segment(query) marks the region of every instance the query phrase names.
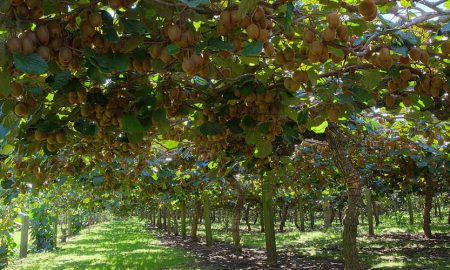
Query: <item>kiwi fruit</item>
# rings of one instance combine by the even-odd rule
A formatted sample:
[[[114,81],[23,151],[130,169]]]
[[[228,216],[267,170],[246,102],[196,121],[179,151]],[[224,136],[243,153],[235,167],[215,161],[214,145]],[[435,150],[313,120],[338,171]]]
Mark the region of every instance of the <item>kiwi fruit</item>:
[[[327,20],[329,28],[334,29],[336,29],[340,24],[340,16],[335,12],[334,12],[327,15]]]
[[[36,20],[42,17],[43,17],[44,13],[44,12],[43,8],[39,7],[32,9],[29,11],[29,14],[30,18]]]
[[[32,41],[35,46],[39,41],[37,37],[36,33],[30,30],[28,30],[24,32],[23,37],[27,37]]]
[[[10,38],[9,38],[6,44],[7,46],[8,51],[13,54],[16,53],[21,53],[22,51],[22,40],[17,37],[12,37]]]
[[[265,43],[269,38],[269,31],[265,29],[260,29],[258,38],[256,39],[259,41],[263,43]]]
[[[23,0],[10,0],[10,5],[14,7],[17,7],[21,5],[22,3],[23,5]]]
[[[29,11],[27,5],[24,3],[20,4],[17,8],[16,6],[16,12],[18,16],[18,17],[23,18],[27,18],[29,15]]]
[[[329,27],[327,27],[322,33],[323,40],[327,42],[331,42],[331,41],[335,40],[336,34],[336,30]]]
[[[314,41],[315,37],[315,36],[314,32],[308,29],[305,29],[303,32],[302,38],[303,36],[303,41],[307,43],[312,43]]]
[[[375,19],[377,14],[377,9],[376,4],[374,0],[362,0],[359,5],[358,8],[359,13],[363,16],[366,21],[371,21]]]
[[[406,68],[400,71],[400,78],[404,81],[409,81],[411,78],[411,71],[408,69]]]
[[[240,24],[242,20],[242,18],[239,13],[238,10],[232,10],[230,16],[231,14],[231,23],[234,25]]]
[[[444,42],[443,42],[441,46],[442,53],[445,55],[449,55],[450,53],[450,41],[448,40]]]
[[[21,84],[17,82],[13,82],[12,84],[11,82],[11,96],[15,98],[17,98],[22,96],[24,92],[24,88],[23,88],[22,84]]]
[[[256,8],[253,13],[253,20],[257,22],[259,22],[263,20],[264,18],[265,20],[265,13],[263,8],[261,7],[256,7]]]
[[[193,75],[195,72],[196,68],[196,64],[192,57],[186,57],[185,59],[184,57],[182,64],[182,68],[185,73],[189,75]]]
[[[15,114],[19,117],[26,117],[28,114],[28,108],[27,104],[23,103],[24,102],[20,102],[15,105],[14,110]]]
[[[300,70],[296,70],[293,74],[293,80],[294,80],[300,83],[306,83],[308,80],[308,75],[306,71]]]
[[[76,92],[74,91],[72,91],[68,93],[68,100],[71,105],[74,105],[78,103],[78,97]]]
[[[339,40],[344,41],[344,42],[348,40],[348,30],[347,26],[341,24],[341,25],[338,26],[336,30],[337,36]]]
[[[391,95],[387,95],[385,98],[385,103],[386,107],[388,107],[389,108],[394,106],[395,104],[395,97]]]
[[[408,96],[404,96],[403,98],[402,96],[402,101],[405,107],[408,107],[412,106],[412,101],[410,97]]]
[[[180,27],[176,25],[170,25],[168,29],[168,36],[171,42],[175,42],[180,40],[182,35],[182,31]]]
[[[51,53],[49,48],[45,46],[40,46],[36,51],[42,58],[43,59],[46,61],[50,60]]]
[[[149,53],[152,58],[157,59],[160,57],[162,50],[162,46],[159,44],[155,44],[157,43],[153,44],[152,44],[149,49]]]
[[[220,22],[227,28],[229,28],[232,24],[232,16],[230,11],[226,10],[220,14]]]
[[[266,42],[264,45],[264,52],[268,57],[272,57],[274,55],[275,51],[273,44],[269,42]]]
[[[41,6],[41,1],[39,0],[26,0],[26,5],[27,5],[29,9],[33,9]]]
[[[159,59],[165,63],[168,63],[173,60],[173,58],[169,53],[167,47],[164,47],[161,52]]]
[[[111,8],[115,10],[120,9],[122,6],[122,1],[120,0],[108,0],[108,3]]]
[[[258,39],[258,38],[260,34],[260,30],[259,28],[256,24],[252,23],[246,28],[247,34],[250,37],[248,38],[256,39],[254,40]]]
[[[80,27],[81,35],[84,37],[93,37],[95,34],[95,28],[88,22],[90,21],[82,21]]]
[[[332,122],[337,122],[341,115],[341,111],[339,107],[335,106],[331,106],[327,111],[328,120]]]
[[[56,142],[59,144],[65,144],[66,140],[66,134],[63,132],[58,132],[55,137],[56,137]]]
[[[420,58],[420,62],[424,63],[422,64],[426,64],[428,63],[429,55],[427,51],[426,50],[422,50],[421,53]]]
[[[89,14],[88,19],[89,22],[91,26],[95,28],[100,27],[103,25],[102,17],[101,14],[93,12]]]
[[[36,28],[36,34],[39,41],[42,45],[46,45],[48,44],[50,39],[50,35],[48,29],[45,25],[41,25]]]
[[[58,57],[58,58],[61,63],[68,64],[71,62],[73,55],[71,49],[67,47],[63,47],[59,50]]]
[[[32,53],[36,50],[36,48],[33,42],[30,38],[25,36],[26,37],[23,37],[21,41],[22,43],[22,52],[24,55],[28,55]]]
[[[43,141],[47,139],[47,133],[43,131],[37,130],[34,133],[34,139],[37,141]]]
[[[58,23],[60,22],[53,21],[49,23],[48,22],[47,27],[51,38],[55,38],[63,36],[62,35],[62,29],[60,24]]]
[[[422,51],[421,49],[417,47],[414,47],[410,49],[408,55],[409,53],[409,57],[414,61],[419,61],[421,59]]]

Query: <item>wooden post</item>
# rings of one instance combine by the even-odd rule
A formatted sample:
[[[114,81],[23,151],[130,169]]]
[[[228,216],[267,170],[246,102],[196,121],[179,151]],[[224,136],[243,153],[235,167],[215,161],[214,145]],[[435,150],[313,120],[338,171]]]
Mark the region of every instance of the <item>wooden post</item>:
[[[299,208],[300,224],[300,231],[304,232],[305,230],[305,218],[304,203],[304,199],[302,198],[300,198]]]
[[[67,221],[67,236],[69,237],[73,236],[72,225],[72,215],[70,214],[68,214]]]
[[[53,240],[54,244],[53,248],[56,248],[57,246],[57,240],[58,224],[58,214],[56,214],[55,219],[53,226],[54,235],[53,236]]]
[[[274,218],[272,202],[273,191],[272,182],[272,175],[264,177],[263,178],[262,192],[263,200],[263,211],[264,227],[266,247],[267,260],[268,264],[273,265],[277,264],[277,255],[276,248],[275,231]]]
[[[365,189],[366,205],[368,221],[368,230],[369,228],[368,234],[371,236],[375,235],[374,230],[373,209],[372,199],[372,195],[371,191],[369,187],[366,187]]]
[[[186,204],[185,200],[183,200],[180,202],[181,220],[181,235],[183,239],[185,239],[187,235],[186,230]]]
[[[205,232],[206,236],[206,240],[207,246],[211,246],[213,241],[212,236],[211,224],[210,215],[210,202],[209,197],[207,194],[203,194],[203,206],[204,220]]]
[[[409,192],[406,196],[407,205],[408,209],[409,219],[409,224],[412,225],[414,224],[414,219],[413,208],[411,199],[411,195]]]
[[[24,258],[27,257],[28,245],[28,241],[29,221],[29,217],[25,214],[23,214],[22,217],[21,237],[20,248],[20,258]]]

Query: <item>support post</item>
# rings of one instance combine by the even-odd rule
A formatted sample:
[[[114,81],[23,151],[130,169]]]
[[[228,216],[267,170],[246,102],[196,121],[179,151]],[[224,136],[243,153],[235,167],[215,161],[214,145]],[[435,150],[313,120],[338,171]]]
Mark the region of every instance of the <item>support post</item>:
[[[20,248],[20,258],[24,258],[27,257],[28,246],[28,242],[29,222],[29,217],[25,214],[23,214],[22,217],[21,237]]]
[[[276,248],[275,231],[274,218],[272,202],[273,191],[272,182],[272,175],[264,177],[263,178],[262,192],[263,200],[263,210],[264,228],[266,247],[267,260],[268,264],[273,265],[277,264],[277,255]]]

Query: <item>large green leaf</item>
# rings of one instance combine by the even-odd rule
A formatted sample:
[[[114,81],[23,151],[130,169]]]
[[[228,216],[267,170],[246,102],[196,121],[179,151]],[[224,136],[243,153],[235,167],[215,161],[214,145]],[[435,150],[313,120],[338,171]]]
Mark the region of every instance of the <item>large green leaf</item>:
[[[135,19],[121,19],[121,22],[124,28],[124,32],[130,34],[137,34],[141,35],[145,33],[146,32],[145,25],[143,22]]]
[[[169,131],[170,129],[170,124],[168,119],[167,118],[167,114],[165,109],[161,107],[153,112],[152,115],[152,120],[153,122],[163,134]]]
[[[14,63],[17,69],[29,74],[36,74],[38,75],[46,73],[48,69],[48,65],[42,57],[35,53],[28,55],[14,54],[13,59],[14,59]]]
[[[239,7],[238,12],[241,17],[245,16],[247,13],[248,12],[252,10],[252,9],[256,7],[256,6],[259,2],[259,0],[242,0],[239,5]]]
[[[127,136],[130,142],[138,142],[142,140],[144,132],[144,129],[141,123],[137,118],[136,116],[130,114],[128,115],[124,115],[121,119],[124,131],[127,133]]]
[[[263,43],[258,41],[250,43],[243,49],[242,48],[241,55],[246,56],[256,56],[260,54],[263,48]]]
[[[205,136],[212,135],[217,135],[222,134],[224,130],[222,126],[218,123],[206,122],[199,127],[200,132]]]
[[[181,0],[181,2],[182,2],[189,6],[190,7],[196,7],[202,4],[208,5],[209,3],[210,5],[210,0]]]
[[[106,73],[110,73],[114,71],[117,72],[122,72],[127,70],[129,66],[129,63],[130,59],[128,55],[119,53],[115,53],[109,52],[110,53],[101,54],[97,54],[91,53],[91,63],[99,68],[102,72]]]
[[[263,140],[261,140],[256,143],[256,145],[254,155],[258,158],[264,158],[271,154],[273,150],[272,149],[272,145],[269,141]]]
[[[7,97],[11,92],[11,78],[8,73],[7,70],[4,70],[0,72],[0,96]]]

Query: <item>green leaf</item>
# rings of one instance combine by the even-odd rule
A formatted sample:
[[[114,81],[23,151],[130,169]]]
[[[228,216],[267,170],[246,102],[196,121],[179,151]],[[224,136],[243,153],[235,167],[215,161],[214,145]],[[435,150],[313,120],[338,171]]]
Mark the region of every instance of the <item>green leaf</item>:
[[[418,45],[419,43],[419,38],[417,37],[412,33],[411,32],[397,31],[396,33],[398,37],[402,40],[404,44],[410,47],[411,46]]]
[[[48,69],[48,65],[43,58],[36,53],[32,53],[34,54],[26,55],[26,56],[19,54],[14,54],[13,58],[14,60],[15,67],[22,71],[29,74],[34,74],[38,75],[46,73]]]
[[[381,81],[382,77],[379,70],[373,69],[375,70],[364,70],[362,71],[363,77],[363,82],[365,86],[369,91],[377,86],[378,86]]]
[[[196,7],[203,4],[205,5],[209,5],[210,4],[210,0],[181,0],[181,2],[182,2],[188,6],[191,7]]]
[[[441,32],[445,33],[450,32],[450,22],[448,22],[444,24],[440,30],[441,30]],[[450,1],[445,2],[448,3],[449,3],[448,5],[449,7],[447,8],[450,8],[450,2]]]
[[[263,43],[258,41],[254,42],[252,42],[248,44],[245,48],[242,49],[241,54],[243,56],[258,56],[261,52],[263,48]]]
[[[60,90],[62,89],[68,84],[71,77],[71,73],[69,70],[65,70],[56,74],[55,75],[48,78],[48,83],[56,90]]]
[[[180,49],[177,45],[172,43],[167,46],[167,50],[170,56],[171,55],[175,55],[179,53],[180,53],[181,50]]]
[[[141,21],[134,19],[122,19],[120,20],[124,28],[124,32],[128,34],[136,34],[140,35],[145,34],[146,30],[145,28],[145,24]]]
[[[243,17],[251,10],[256,7],[256,6],[259,2],[259,0],[242,0],[239,5],[239,7],[238,12],[241,17]]]
[[[306,124],[308,121],[308,111],[309,110],[305,109],[299,112],[297,117],[297,121],[299,125],[304,124]]]
[[[0,72],[0,96],[7,97],[11,92],[11,78],[9,75],[8,71],[5,69],[4,70]]]
[[[125,54],[108,52],[109,53],[101,54],[94,54],[94,52],[90,58],[91,59],[91,63],[99,68],[102,72],[106,73],[110,73],[114,71],[118,72],[122,72],[127,70],[129,66],[129,60],[130,62],[129,56]]]
[[[263,140],[256,142],[255,152],[254,153],[255,157],[260,158],[264,158],[271,154],[273,150],[272,148],[272,144],[269,141]]]
[[[408,48],[406,46],[402,46],[394,45],[391,47],[394,52],[403,56],[406,57],[408,56]]]
[[[205,136],[212,135],[218,135],[223,133],[224,131],[223,127],[218,123],[206,122],[199,127],[200,132]]]
[[[169,131],[170,129],[170,124],[168,119],[167,118],[167,114],[165,108],[161,107],[153,112],[152,115],[152,120],[153,122],[163,134]]]
[[[130,38],[128,38],[126,43],[125,43],[123,48],[123,52],[131,52],[137,48],[144,43],[144,36],[134,36]]]
[[[220,38],[214,37],[208,40],[207,48],[213,51],[228,51],[230,52],[234,50],[234,44],[228,41],[225,41]]]
[[[328,126],[328,122],[326,120],[322,121],[316,121],[320,119],[313,119],[313,121],[309,124],[311,124],[310,129],[314,132],[320,134],[320,133],[324,133],[325,131]],[[320,116],[319,118],[321,118]]]
[[[124,115],[121,119],[124,131],[127,133],[127,136],[130,142],[137,142],[141,141],[143,137],[144,131],[143,127],[141,123],[137,118],[136,116],[132,115]]]
[[[330,46],[327,46],[329,51],[335,55],[340,58],[344,58],[345,55],[344,54],[343,50]]]
[[[257,143],[257,142],[262,140],[262,138],[261,134],[258,130],[252,129],[247,129],[245,133],[245,140],[248,145],[253,145]]]
[[[292,17],[294,9],[294,7],[293,3],[288,3],[284,19],[284,24],[285,32],[289,32],[292,21]]]

